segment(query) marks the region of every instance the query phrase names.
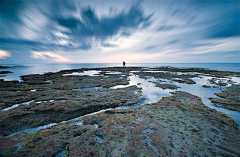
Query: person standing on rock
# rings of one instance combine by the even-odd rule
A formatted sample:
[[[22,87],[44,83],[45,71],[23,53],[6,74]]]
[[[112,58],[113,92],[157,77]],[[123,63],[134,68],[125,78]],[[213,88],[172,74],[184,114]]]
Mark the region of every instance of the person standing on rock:
[[[123,61],[123,67],[126,67],[126,62]]]

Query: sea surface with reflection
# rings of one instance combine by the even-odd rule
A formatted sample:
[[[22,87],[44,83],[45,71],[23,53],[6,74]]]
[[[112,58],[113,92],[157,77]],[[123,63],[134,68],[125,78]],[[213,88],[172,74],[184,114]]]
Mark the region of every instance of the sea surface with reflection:
[[[109,67],[121,67],[123,63],[88,63],[84,64],[26,64],[22,65],[10,64],[0,64],[2,66],[17,66],[13,68],[4,69],[0,69],[0,71],[11,71],[14,73],[4,74],[0,74],[0,79],[9,80],[20,80],[19,76],[23,75],[34,74],[42,74],[48,72],[56,72],[61,70],[72,69],[88,68]],[[127,64],[127,66],[131,66],[150,67],[159,67],[164,66],[183,68],[201,68],[213,70],[225,71],[240,72],[240,63],[131,63]]]

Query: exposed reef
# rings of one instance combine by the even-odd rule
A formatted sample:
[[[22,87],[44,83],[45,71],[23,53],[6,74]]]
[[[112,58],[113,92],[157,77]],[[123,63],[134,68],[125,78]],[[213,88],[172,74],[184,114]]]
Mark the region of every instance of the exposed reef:
[[[107,108],[114,108],[120,106],[127,106],[135,104],[144,99],[138,95],[134,93],[141,90],[135,86],[132,86],[127,88],[121,89],[111,89],[113,90],[106,89],[95,91],[60,91],[62,92],[49,91],[48,94],[44,94],[40,99],[36,97],[35,101],[25,105],[21,103],[19,107],[8,110],[1,113],[0,125],[1,129],[1,135],[8,135],[14,132],[21,131],[28,128],[35,127],[52,123],[57,123],[62,121],[71,119]]]
[[[0,69],[12,68],[10,66],[0,66]]]
[[[54,156],[61,153],[67,156],[171,156],[240,156],[239,145],[240,145],[239,132],[236,128],[236,124],[229,120],[227,116],[222,115],[215,110],[210,109],[204,106],[198,97],[184,92],[175,92],[172,96],[164,98],[158,102],[153,104],[147,104],[137,108],[131,109],[117,109],[83,117],[81,120],[83,123],[79,125],[79,120],[69,122],[38,131],[38,132],[29,134],[25,133],[19,134],[9,137],[2,138],[0,150],[5,156],[33,156],[37,154],[39,156]]]
[[[240,85],[233,85],[227,88],[227,89],[220,92],[221,93],[216,93],[214,94],[218,96],[219,97],[221,98],[217,98],[213,97],[209,98],[213,103],[216,103],[220,105],[221,107],[240,112]]]
[[[14,72],[8,71],[0,71],[0,74],[5,74],[12,73]]]
[[[155,86],[158,87],[162,88],[163,89],[176,89],[181,87],[175,85],[169,84],[167,84],[155,83]]]
[[[204,105],[200,97],[179,90],[187,86],[195,87],[197,80],[207,75],[209,80],[205,79],[207,83],[199,87],[204,90],[216,90],[211,87],[215,87],[224,90],[216,95],[221,98],[210,98],[212,102],[231,110],[239,110],[239,101],[240,85],[235,84],[230,78],[240,76],[239,72],[223,72],[214,70],[196,69],[184,69],[164,67],[156,68],[130,67],[107,67],[105,68],[89,68],[66,70],[41,74],[27,75],[21,76],[21,81],[5,81],[0,78],[0,156],[123,156],[168,156],[172,157],[179,156],[240,156],[240,134],[235,121],[224,113],[211,109]],[[155,99],[154,103],[149,103],[141,106],[137,104],[144,104],[146,101],[143,94],[147,92],[138,80],[129,81],[134,75],[150,84],[152,89],[166,92],[171,96]],[[131,108],[119,109],[130,106]]]

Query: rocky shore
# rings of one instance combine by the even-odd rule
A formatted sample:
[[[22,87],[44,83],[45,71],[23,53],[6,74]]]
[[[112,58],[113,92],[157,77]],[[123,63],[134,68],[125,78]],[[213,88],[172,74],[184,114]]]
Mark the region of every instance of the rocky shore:
[[[239,112],[239,86],[230,78],[240,76],[238,72],[225,72],[213,70],[195,69],[184,69],[163,67],[159,68],[127,67],[108,67],[100,68],[63,70],[55,73],[50,73],[21,76],[22,81],[8,81],[0,80],[0,106],[1,110],[0,117],[0,156],[7,156],[240,156],[240,134],[235,121],[224,113],[209,108],[203,104],[200,97],[181,90],[180,84],[191,86],[196,84],[196,78],[209,77],[208,83],[201,88],[216,88],[223,89],[216,96],[208,98],[218,106]],[[146,101],[143,93],[147,93],[139,82],[132,83],[129,77],[134,75],[144,80],[148,80],[161,90],[171,90],[170,96],[161,98],[156,102],[138,106]],[[123,109],[115,107],[139,106]],[[36,131],[26,131],[34,128]]]
[[[19,67],[21,66],[2,66],[0,65],[0,77],[3,77],[5,75],[1,75],[1,74],[5,74],[14,73],[11,71],[5,70],[1,70],[2,69],[6,69]]]
[[[239,84],[237,85],[233,85],[231,86],[219,93],[215,93],[216,95],[217,96],[221,98],[216,98],[214,97],[208,98],[214,103],[220,104],[220,106],[226,108],[230,110],[232,110],[240,112],[240,86]]]

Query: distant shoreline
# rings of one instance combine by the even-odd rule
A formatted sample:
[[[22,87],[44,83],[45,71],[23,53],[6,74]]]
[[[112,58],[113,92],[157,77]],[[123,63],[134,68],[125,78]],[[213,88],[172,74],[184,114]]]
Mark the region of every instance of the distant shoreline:
[[[112,67],[122,67],[122,63],[97,63],[93,64],[88,63],[84,64],[27,64],[23,65],[5,64],[1,64],[1,66],[4,66],[15,67],[10,69],[13,73],[5,75],[4,76],[0,74],[0,78],[7,80],[20,80],[19,76],[23,75],[34,74],[43,74],[49,72],[57,72],[63,70],[77,69],[84,68],[91,68]],[[224,71],[236,72],[240,72],[240,64],[236,63],[210,63],[206,64],[200,63],[172,63],[174,64],[168,63],[142,63],[144,64],[138,63],[126,63],[127,67],[131,66],[144,67],[151,67],[149,68],[158,67],[165,67],[186,68],[197,68],[213,70]],[[2,70],[4,69],[0,69],[0,71]]]

